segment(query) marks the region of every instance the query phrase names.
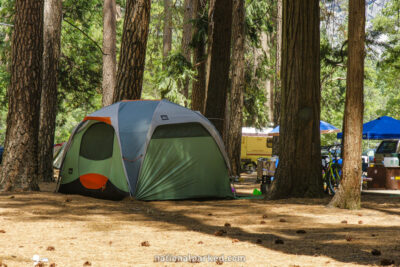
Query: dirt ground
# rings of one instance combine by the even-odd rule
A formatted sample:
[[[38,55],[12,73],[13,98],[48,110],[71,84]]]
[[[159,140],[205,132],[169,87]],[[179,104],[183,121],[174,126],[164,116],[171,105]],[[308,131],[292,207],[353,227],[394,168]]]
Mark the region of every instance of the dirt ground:
[[[307,199],[292,199],[276,201],[267,201],[260,199],[250,199],[207,201],[170,201],[142,202],[129,199],[118,202],[101,200],[80,196],[65,195],[52,193],[55,184],[41,184],[42,192],[34,193],[0,194],[0,261],[7,266],[34,266],[32,258],[35,254],[50,261],[42,266],[49,266],[53,263],[57,266],[185,266],[194,264],[196,266],[216,266],[217,264],[227,266],[345,266],[378,265],[394,261],[394,266],[400,266],[400,197],[393,195],[363,195],[363,209],[354,211],[326,208],[329,198],[313,200]],[[248,193],[259,186],[252,177],[247,177],[237,186],[238,192]],[[373,249],[380,250],[375,252],[376,256],[371,253]],[[222,257],[216,262],[214,256]],[[189,259],[192,263],[182,262]],[[175,262],[164,262],[171,259]]]

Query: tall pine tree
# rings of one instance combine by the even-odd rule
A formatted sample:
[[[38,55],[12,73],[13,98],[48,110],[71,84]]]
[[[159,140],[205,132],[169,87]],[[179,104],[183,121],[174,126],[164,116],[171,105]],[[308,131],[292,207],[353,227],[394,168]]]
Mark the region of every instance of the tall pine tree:
[[[365,40],[365,0],[349,0],[348,44],[347,81],[344,121],[343,154],[343,159],[342,178],[340,186],[330,204],[332,206],[341,208],[356,209],[360,208],[361,196],[360,190],[361,176],[362,173],[360,161],[362,149],[363,111],[364,110],[363,99],[364,68]]]
[[[117,83],[113,99],[113,103],[124,99],[138,99],[141,97],[146,51],[147,40],[150,20],[150,12],[151,0],[127,0],[126,10],[124,23],[122,40],[117,75]]]
[[[9,105],[8,109],[5,147],[0,178],[0,185],[3,191],[28,190],[39,190],[38,181],[38,163],[37,159],[38,151],[38,138],[39,126],[40,104],[42,85],[43,28],[43,0],[15,0],[15,7],[14,30],[12,40],[12,52],[11,79],[8,94],[8,99]]]
[[[320,132],[319,128],[320,122],[320,58],[319,47],[320,43],[319,20],[319,0],[307,0],[299,1],[283,0],[282,49],[281,81],[282,85],[280,114],[279,163],[270,194],[271,198],[304,197],[317,197],[323,194],[321,171]]]

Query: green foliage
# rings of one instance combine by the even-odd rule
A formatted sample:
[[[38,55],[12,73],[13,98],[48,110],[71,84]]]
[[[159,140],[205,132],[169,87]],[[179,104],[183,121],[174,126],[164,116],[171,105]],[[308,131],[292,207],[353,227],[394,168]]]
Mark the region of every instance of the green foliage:
[[[376,65],[377,72],[374,84],[378,91],[378,94],[383,94],[381,102],[378,108],[378,115],[388,115],[400,119],[400,93],[400,86],[398,82],[400,78],[400,34],[399,30],[400,24],[399,18],[400,6],[400,0],[393,0],[387,2],[381,14],[374,19],[373,24],[373,30],[379,33],[381,37],[381,43],[387,44],[378,51],[379,60]]]
[[[190,44],[192,48],[196,47],[200,44],[205,44],[207,39],[208,33],[208,7],[206,7],[204,11],[199,18],[192,19],[190,22],[196,30],[196,34],[193,35],[192,39],[191,44]]]
[[[260,34],[263,32],[268,33],[272,33],[276,32],[276,17],[277,1],[267,0],[259,1],[261,0],[246,0],[245,4],[246,12],[246,30],[247,36],[252,45],[252,46],[259,47],[260,45]]]
[[[6,127],[6,122],[8,106],[7,95],[7,89],[9,85],[10,81],[11,53],[11,39],[13,27],[14,1],[6,0],[0,0],[0,22],[4,24],[0,26],[0,146],[4,143]]]
[[[61,142],[66,141],[71,131],[83,118],[87,114],[101,107],[101,87],[102,65],[102,53],[101,49],[102,37],[102,3],[97,1],[92,0],[86,1],[67,0],[63,2],[63,18],[61,38],[61,56],[59,64],[58,113],[56,123],[56,133],[55,138],[56,142]]]
[[[268,121],[268,109],[266,105],[267,98],[266,95],[266,83],[270,81],[275,81],[276,77],[275,69],[276,63],[276,44],[272,41],[276,35],[276,1],[266,0],[261,1],[253,0],[246,0],[245,4],[246,14],[246,44],[245,59],[246,63],[245,74],[245,81],[244,106],[243,122],[244,126],[248,126],[260,128],[264,127],[273,122]],[[268,36],[269,40],[267,44],[261,45],[261,42],[266,42],[265,36]],[[265,51],[267,45],[269,51]],[[262,37],[264,34],[264,40]]]
[[[87,114],[101,107],[102,41],[102,2],[97,0],[63,0],[62,44],[59,77],[59,110],[57,118],[56,142],[65,141],[76,124]],[[400,19],[400,0],[387,0],[383,10],[368,25],[366,45],[364,96],[365,107],[364,122],[374,119],[379,116],[388,115],[400,119],[400,70]],[[276,59],[276,1],[270,0],[246,0],[246,33],[244,115],[244,126],[266,127],[268,124],[265,88],[267,80],[273,82],[277,79],[275,71]],[[183,18],[183,1],[173,1],[172,20],[173,33],[172,52],[164,61],[162,54],[164,17],[163,12],[163,0],[152,0],[151,18],[147,48],[142,98],[154,99],[165,98],[176,103],[190,105],[190,100],[181,95],[181,89],[187,79],[193,80],[195,76],[192,65],[182,56],[181,45]],[[347,41],[347,22],[348,0],[324,0],[320,2],[321,14],[321,119],[341,128],[343,119],[346,85]],[[7,106],[7,89],[10,77],[11,36],[13,28],[8,26],[0,26],[0,144],[3,140],[6,122]],[[190,21],[199,31],[192,41],[192,46],[207,41],[208,21],[207,11],[198,19]],[[0,0],[0,23],[13,24],[14,0]],[[334,135],[322,135],[322,144],[329,144],[337,141]],[[118,20],[117,41],[119,46],[122,34],[123,14],[122,19]],[[118,0],[117,4],[121,6],[123,11],[126,4],[126,0]],[[270,36],[266,42],[262,34]]]
[[[163,69],[163,54],[162,56],[163,42],[164,9],[162,0],[152,1],[150,22],[148,39],[147,43],[146,60],[142,94],[142,98],[156,99],[160,99],[163,95],[171,101],[182,104],[185,100],[180,92],[182,76],[192,77],[193,75],[189,73],[189,68],[186,68],[185,71],[178,71],[174,73],[172,77],[168,77],[168,70]],[[172,50],[169,57],[165,61],[170,61],[176,67],[182,70],[182,67],[186,65],[178,57],[181,47],[182,34],[183,12],[183,1],[174,1],[172,8]]]
[[[187,61],[183,55],[179,52],[171,52],[170,54],[163,63],[164,67],[155,78],[154,83],[158,85],[158,90],[160,93],[162,99],[167,99],[177,104],[184,105],[190,101],[180,92],[183,86],[187,79],[194,80],[195,72],[190,62]]]

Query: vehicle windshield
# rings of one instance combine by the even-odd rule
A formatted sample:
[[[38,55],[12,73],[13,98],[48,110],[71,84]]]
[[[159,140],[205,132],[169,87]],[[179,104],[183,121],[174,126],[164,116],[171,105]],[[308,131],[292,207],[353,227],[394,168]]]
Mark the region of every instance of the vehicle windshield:
[[[387,153],[396,153],[397,145],[398,141],[394,140],[392,141],[382,141],[382,142],[378,148],[376,153],[382,153],[380,154]]]

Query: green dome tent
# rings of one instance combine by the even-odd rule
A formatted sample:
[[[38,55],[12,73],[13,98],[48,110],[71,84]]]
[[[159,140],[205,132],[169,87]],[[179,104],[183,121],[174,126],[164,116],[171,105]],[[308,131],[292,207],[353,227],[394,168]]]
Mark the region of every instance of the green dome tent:
[[[202,198],[223,198],[232,197],[228,174],[229,164],[221,137],[211,123],[201,114],[165,100],[157,101],[123,101],[103,108],[86,117],[75,129],[64,149],[58,187],[58,192],[69,194],[80,194],[100,198],[118,200],[130,195],[141,200],[156,200]]]

